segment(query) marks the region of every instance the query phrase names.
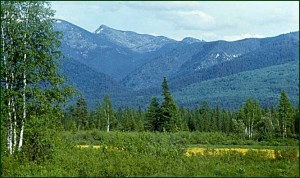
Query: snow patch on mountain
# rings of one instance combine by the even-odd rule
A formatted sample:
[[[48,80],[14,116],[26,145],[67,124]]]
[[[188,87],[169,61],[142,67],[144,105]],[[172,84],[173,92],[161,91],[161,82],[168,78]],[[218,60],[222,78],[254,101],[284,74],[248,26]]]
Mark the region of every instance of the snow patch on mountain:
[[[183,42],[189,44],[200,42],[204,42],[205,41],[194,38],[190,37],[186,37],[180,42]]]
[[[103,28],[100,28],[96,30],[95,33],[97,34],[101,33],[102,30],[103,32]]]
[[[160,48],[169,43],[175,42],[175,40],[170,39],[166,37],[160,36],[155,36],[144,34],[140,34],[135,32],[129,31],[124,31],[118,30],[108,27],[104,25],[101,25],[94,33],[104,38],[117,45],[131,49],[133,51],[141,53],[149,52],[154,51]]]
[[[196,66],[194,69],[194,71],[197,71],[205,68],[210,67],[221,62],[223,62],[233,60],[233,59],[238,57],[242,55],[240,54],[229,54],[226,52],[221,52],[219,53],[213,53],[209,55],[211,56],[205,59],[205,60],[200,63],[200,65]]]

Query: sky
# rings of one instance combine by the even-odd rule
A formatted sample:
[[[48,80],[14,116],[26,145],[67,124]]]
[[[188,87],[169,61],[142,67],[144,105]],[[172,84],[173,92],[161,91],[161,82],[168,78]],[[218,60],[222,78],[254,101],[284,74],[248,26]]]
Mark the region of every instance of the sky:
[[[142,34],[149,34],[157,36],[165,36],[179,41],[186,37],[193,37],[201,40],[210,41],[222,40],[231,41],[247,38],[257,38],[270,37],[290,32],[299,31],[299,1],[238,1],[168,1],[73,1],[52,1],[52,9],[56,11],[55,18],[63,19],[89,31],[93,32],[102,24],[118,30],[129,31],[133,31]]]

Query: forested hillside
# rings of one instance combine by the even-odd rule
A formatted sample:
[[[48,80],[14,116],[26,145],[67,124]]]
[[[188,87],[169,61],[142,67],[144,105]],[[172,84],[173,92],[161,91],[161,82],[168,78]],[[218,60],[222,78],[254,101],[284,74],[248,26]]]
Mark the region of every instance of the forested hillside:
[[[284,34],[278,36],[259,39],[253,38],[230,42],[224,41],[207,42],[191,38],[186,38],[181,41],[176,41],[165,37],[140,34],[129,31],[121,31],[102,25],[93,33],[87,31],[68,22],[58,19],[53,27],[63,32],[62,49],[63,55],[68,59],[62,67],[65,75],[70,78],[70,82],[87,98],[88,106],[93,108],[97,102],[102,99],[105,93],[110,95],[114,103],[114,107],[128,106],[145,108],[148,100],[153,96],[160,96],[160,83],[163,77],[167,77],[170,83],[171,91],[181,93],[175,96],[176,101],[184,106],[191,107],[195,104],[200,104],[204,98],[212,106],[218,105],[233,109],[241,106],[245,98],[250,97],[254,89],[259,93],[265,93],[264,88],[257,88],[254,84],[261,83],[260,74],[265,70],[276,70],[280,68],[290,67],[287,63],[299,61],[299,32]],[[250,79],[246,87],[233,99],[231,93],[224,93],[222,89],[223,83],[214,83],[214,79],[228,77],[241,73]],[[274,78],[274,85],[267,82],[262,85],[269,89],[269,94],[261,94],[258,98],[263,105],[274,105],[277,99],[268,96],[278,96],[282,87],[283,77],[277,75],[279,71],[274,71],[269,77]],[[285,82],[284,87],[290,96],[293,104],[297,104],[299,87],[291,82]],[[199,82],[210,81],[214,85],[209,85],[211,93],[205,95],[206,88],[196,87]],[[287,71],[296,81],[299,69]],[[232,83],[239,84],[241,79],[237,77],[231,77]],[[221,93],[223,93],[219,99],[214,98]],[[263,69],[272,66],[278,66],[273,68]],[[68,64],[73,66],[68,70]],[[193,98],[192,102],[187,98]],[[201,97],[197,96],[201,92]],[[253,71],[248,73],[245,71]]]
[[[297,84],[299,81],[299,75],[295,75],[299,70],[299,62],[294,61],[283,65],[279,65],[243,72],[225,77],[195,83],[183,88],[178,91],[174,92],[174,97],[179,101],[183,101],[180,104],[192,107],[201,103],[201,101],[210,101],[211,106],[216,106],[218,105],[224,108],[236,109],[241,105],[240,101],[245,101],[247,97],[259,99],[261,106],[275,106],[278,101],[278,97],[282,89],[286,90],[289,95],[294,106],[298,105],[298,100],[297,98],[299,90]]]
[[[135,58],[138,58],[140,54],[129,49],[113,43],[112,42],[93,33],[91,33],[75,25],[70,23],[63,20],[56,20],[56,24],[55,22],[54,25],[55,30],[63,32],[62,49],[63,54],[68,58],[78,61],[82,63],[96,71],[104,73],[110,76],[116,80],[120,80],[137,66],[144,62],[141,60],[135,60]]]

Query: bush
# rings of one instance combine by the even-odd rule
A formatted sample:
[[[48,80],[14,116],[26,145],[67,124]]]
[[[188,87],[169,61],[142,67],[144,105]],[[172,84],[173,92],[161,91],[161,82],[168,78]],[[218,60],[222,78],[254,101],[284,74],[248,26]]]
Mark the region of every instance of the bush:
[[[18,177],[19,176],[45,176],[49,177],[64,176],[70,177],[75,176],[102,177],[107,176],[113,177],[122,176],[122,177],[133,176],[204,176],[270,176],[272,171],[275,173],[271,175],[290,176],[294,176],[299,177],[298,164],[295,150],[287,150],[282,153],[279,152],[276,160],[266,158],[263,153],[250,152],[245,155],[237,151],[227,152],[217,156],[213,156],[208,153],[204,156],[192,156],[188,157],[183,154],[190,143],[202,143],[207,141],[212,144],[230,143],[225,139],[229,139],[231,144],[234,140],[234,136],[220,133],[205,133],[193,132],[163,133],[143,132],[139,133],[135,132],[106,132],[95,130],[91,131],[81,131],[75,134],[69,132],[63,133],[62,145],[53,150],[50,158],[40,161],[31,161],[24,159],[18,157],[2,156],[2,176]],[[107,146],[100,149],[84,148],[80,149],[75,147],[75,145],[82,142],[89,143],[95,145]],[[217,151],[211,148],[210,152]],[[238,143],[243,140],[237,140]]]
[[[295,162],[293,161],[298,161],[299,159],[299,151],[296,149],[290,148],[286,148],[284,149],[279,149],[275,150],[275,159],[278,160],[292,161]]]

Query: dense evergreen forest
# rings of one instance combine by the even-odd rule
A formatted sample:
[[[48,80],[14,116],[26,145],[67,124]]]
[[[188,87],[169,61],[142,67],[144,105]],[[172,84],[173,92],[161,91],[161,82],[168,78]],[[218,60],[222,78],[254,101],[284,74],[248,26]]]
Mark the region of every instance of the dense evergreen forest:
[[[272,145],[274,140],[282,145],[297,145],[299,130],[299,109],[292,106],[286,92],[282,91],[277,107],[267,108],[261,108],[256,98],[249,98],[243,107],[236,111],[225,110],[219,107],[211,108],[206,101],[201,105],[191,109],[178,106],[173,98],[166,79],[162,78],[162,102],[154,97],[149,101],[148,109],[133,109],[129,107],[114,109],[108,94],[98,104],[95,110],[88,110],[85,97],[79,97],[75,105],[64,109],[65,103],[77,96],[73,87],[66,84],[64,78],[59,70],[60,61],[62,57],[60,50],[61,33],[53,31],[54,13],[48,2],[23,2],[1,1],[1,171],[1,176],[132,176],[166,176],[233,175],[256,175],[255,168],[248,165],[262,164],[269,166],[269,170],[278,170],[282,165],[292,164],[291,168],[281,168],[284,172],[275,172],[273,176],[284,175],[297,175],[297,154],[295,150],[281,151],[289,154],[274,157],[279,164],[273,164],[273,160],[260,157],[258,153],[241,154],[229,155],[218,157],[186,157],[185,150],[189,144],[197,144],[202,143],[206,140],[216,140],[211,144],[222,144],[220,140],[237,139],[241,141],[249,140],[256,144],[263,142]],[[226,166],[212,172],[200,172],[202,164],[215,165],[219,162],[233,161],[238,166],[245,158],[250,164],[232,172],[226,172]],[[82,142],[87,143],[87,140],[93,140],[88,144],[98,143],[103,144],[101,150],[84,150],[77,147]],[[267,176],[271,174],[267,171],[257,173]],[[163,169],[166,164],[169,170]]]
[[[133,131],[140,132],[144,131],[163,132],[195,131],[204,132],[218,132],[235,134],[242,138],[252,139],[260,141],[265,140],[271,140],[277,138],[287,139],[288,138],[298,138],[299,130],[299,108],[293,108],[285,91],[282,91],[279,102],[276,108],[261,107],[256,99],[249,98],[239,110],[235,111],[226,110],[219,107],[211,108],[207,102],[203,102],[200,106],[190,109],[178,106],[172,97],[167,82],[165,77],[162,84],[163,91],[162,95],[163,99],[162,103],[159,103],[157,98],[153,97],[149,103],[147,110],[137,109],[133,109],[129,107],[114,109],[111,101],[108,95],[104,97],[103,101],[99,101],[96,110],[89,111],[84,97],[79,98],[75,106],[69,106],[64,115],[62,122],[65,130],[70,131],[91,130],[96,129],[104,131]]]

